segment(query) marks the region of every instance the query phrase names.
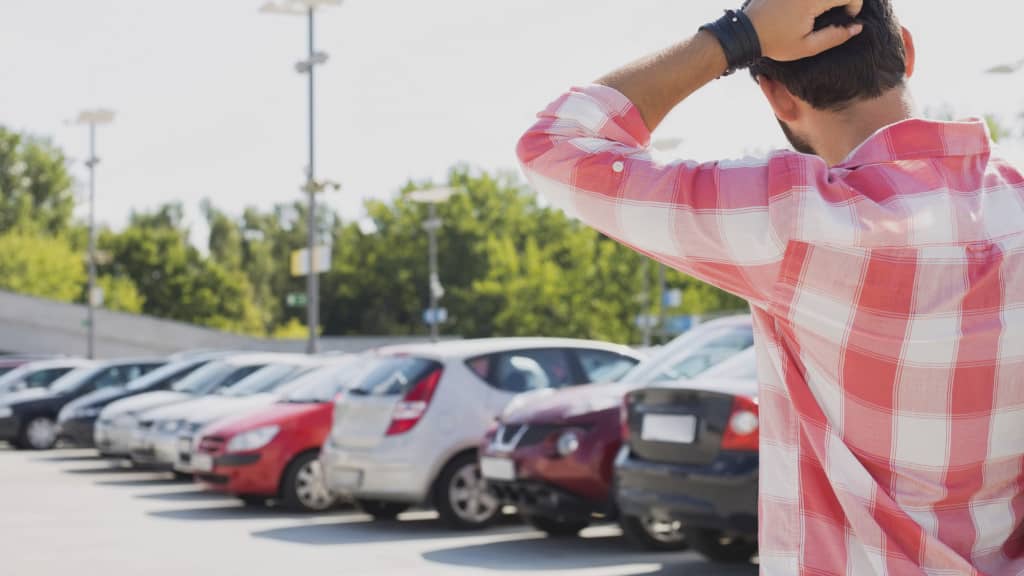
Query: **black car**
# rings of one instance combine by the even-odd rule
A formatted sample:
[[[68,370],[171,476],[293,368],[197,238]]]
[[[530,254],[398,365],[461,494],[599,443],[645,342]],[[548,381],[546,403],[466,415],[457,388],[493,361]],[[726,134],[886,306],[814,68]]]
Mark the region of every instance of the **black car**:
[[[617,457],[615,467],[616,502],[620,511],[620,522],[627,537],[641,542],[654,526],[641,526],[641,522],[658,523],[667,531],[680,531],[690,546],[710,559],[719,562],[747,562],[757,552],[759,435],[755,352],[751,349],[695,380],[638,389],[626,395],[623,407],[623,431],[625,442]]]
[[[20,449],[46,450],[52,448],[58,440],[57,418],[61,409],[73,400],[96,390],[119,387],[166,363],[164,359],[134,359],[103,362],[73,370],[55,381],[45,389],[34,388],[3,396],[0,400],[0,441],[6,441]]]
[[[80,447],[94,447],[94,430],[97,418],[102,409],[115,401],[149,392],[165,390],[195,370],[219,356],[218,354],[204,354],[179,359],[172,356],[169,363],[129,382],[125,387],[109,387],[93,391],[72,401],[63,407],[58,416],[58,437]]]

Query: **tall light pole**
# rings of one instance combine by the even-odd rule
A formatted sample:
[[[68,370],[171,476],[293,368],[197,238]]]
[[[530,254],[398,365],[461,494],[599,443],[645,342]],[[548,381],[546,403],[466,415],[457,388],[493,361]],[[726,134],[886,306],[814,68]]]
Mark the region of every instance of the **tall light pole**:
[[[441,219],[437,217],[436,206],[449,200],[449,199],[460,190],[449,188],[434,188],[430,189],[413,191],[408,196],[410,201],[429,205],[429,219],[423,223],[423,227],[428,233],[429,285],[429,299],[430,305],[426,318],[430,326],[430,333],[432,341],[438,341],[440,337],[440,324],[443,320],[438,305],[440,300],[444,295],[444,289],[439,277],[437,245],[436,235],[443,225]]]
[[[95,357],[95,308],[101,304],[101,295],[96,285],[96,244],[95,221],[95,171],[100,161],[96,153],[96,128],[100,125],[106,125],[112,123],[115,115],[113,111],[105,109],[92,109],[81,111],[72,123],[89,127],[89,157],[85,164],[89,170],[89,195],[88,246],[88,276],[87,299],[88,312],[87,321],[87,356],[91,359]]]
[[[324,187],[315,180],[315,66],[326,63],[329,55],[315,50],[314,36],[316,11],[321,8],[341,5],[343,0],[280,0],[265,3],[260,10],[265,13],[296,15],[306,15],[308,30],[308,44],[307,59],[297,63],[295,67],[297,72],[308,75],[308,136],[309,156],[304,189],[308,196],[308,222],[307,247],[308,251],[307,294],[307,322],[309,331],[307,349],[308,354],[315,354],[318,350],[319,306],[319,273],[315,266],[316,230],[316,193]]]

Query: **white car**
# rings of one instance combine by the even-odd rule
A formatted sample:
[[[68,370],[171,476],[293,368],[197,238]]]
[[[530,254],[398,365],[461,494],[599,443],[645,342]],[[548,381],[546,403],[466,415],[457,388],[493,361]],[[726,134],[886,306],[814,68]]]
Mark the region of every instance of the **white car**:
[[[141,451],[138,455],[139,463],[151,463],[153,455],[143,453],[142,439],[148,432],[152,421],[140,421],[139,414],[152,409],[183,402],[211,394],[220,389],[233,385],[274,361],[279,355],[266,353],[244,353],[216,360],[201,367],[174,384],[170,390],[150,392],[111,403],[100,412],[94,431],[94,441],[102,455],[110,457],[127,457],[137,450]]]
[[[362,375],[336,404],[332,431],[320,454],[328,489],[355,500],[363,511],[377,518],[390,518],[414,504],[433,504],[445,522],[456,529],[486,526],[501,511],[498,501],[488,493],[479,470],[476,450],[482,436],[509,402],[518,395],[537,390],[570,386],[600,380],[615,380],[639,362],[639,355],[628,347],[594,341],[535,338],[498,338],[382,348],[378,353],[378,364]]]
[[[33,388],[44,388],[60,377],[76,368],[93,365],[93,361],[77,358],[60,358],[49,360],[41,360],[27,363],[5,373],[0,378],[0,395]]]
[[[150,422],[149,433],[144,437],[143,446],[131,454],[134,461],[161,467],[170,467],[179,474],[187,475],[192,473],[190,462],[195,437],[204,426],[222,418],[241,414],[273,404],[286,389],[288,384],[304,372],[323,364],[323,360],[301,355],[285,355],[281,354],[271,363],[230,387],[221,389],[213,394],[185,402],[154,409],[140,414],[140,420]],[[151,461],[143,462],[142,455],[153,457]]]

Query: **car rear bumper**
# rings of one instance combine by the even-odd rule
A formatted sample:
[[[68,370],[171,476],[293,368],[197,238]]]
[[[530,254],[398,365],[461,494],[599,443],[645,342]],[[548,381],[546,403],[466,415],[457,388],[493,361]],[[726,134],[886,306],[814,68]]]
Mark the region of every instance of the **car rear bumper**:
[[[153,467],[161,469],[172,469],[177,459],[177,435],[171,434],[165,434],[149,433],[139,440],[131,452],[131,460],[140,466]]]
[[[628,447],[622,447],[615,468],[616,500],[622,514],[641,517],[649,516],[659,520],[678,521],[690,526],[722,530],[732,534],[757,535],[758,479],[758,453],[724,452],[708,465],[689,465],[644,461],[633,457]]]
[[[536,481],[515,481],[511,482],[488,480],[488,486],[503,503],[515,506],[520,511],[530,515],[553,517],[570,520],[588,520],[595,516],[610,516],[614,514],[614,507],[610,502],[600,503],[590,502],[570,492],[547,483]]]
[[[329,490],[345,497],[418,503],[426,500],[431,482],[431,467],[424,462],[421,455],[408,454],[406,449],[385,450],[386,443],[370,451],[355,451],[332,447],[329,443],[324,445],[320,456],[326,484]]]
[[[95,446],[94,437],[94,433],[96,422],[96,417],[90,418],[75,418],[63,421],[59,423],[60,427],[59,434],[61,438],[70,442],[76,446],[81,447],[90,448]]]

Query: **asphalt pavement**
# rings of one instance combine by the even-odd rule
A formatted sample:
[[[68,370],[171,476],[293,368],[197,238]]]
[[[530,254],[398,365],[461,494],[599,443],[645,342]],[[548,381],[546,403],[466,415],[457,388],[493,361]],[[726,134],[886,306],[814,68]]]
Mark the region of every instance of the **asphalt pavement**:
[[[397,575],[403,576],[492,574],[506,576],[553,574],[561,576],[645,576],[666,575],[709,576],[756,575],[756,566],[728,567],[706,563],[696,553],[650,554],[632,549],[613,525],[591,527],[575,539],[551,539],[522,525],[511,516],[490,530],[473,533],[449,532],[431,511],[412,511],[402,515],[397,522],[379,523],[355,511],[343,509],[318,516],[292,514],[276,508],[246,508],[233,499],[210,493],[191,483],[174,481],[169,475],[135,470],[94,456],[90,450],[59,450],[40,453],[18,452],[0,447],[0,565],[4,574],[51,576],[179,576],[183,574],[228,576]]]

